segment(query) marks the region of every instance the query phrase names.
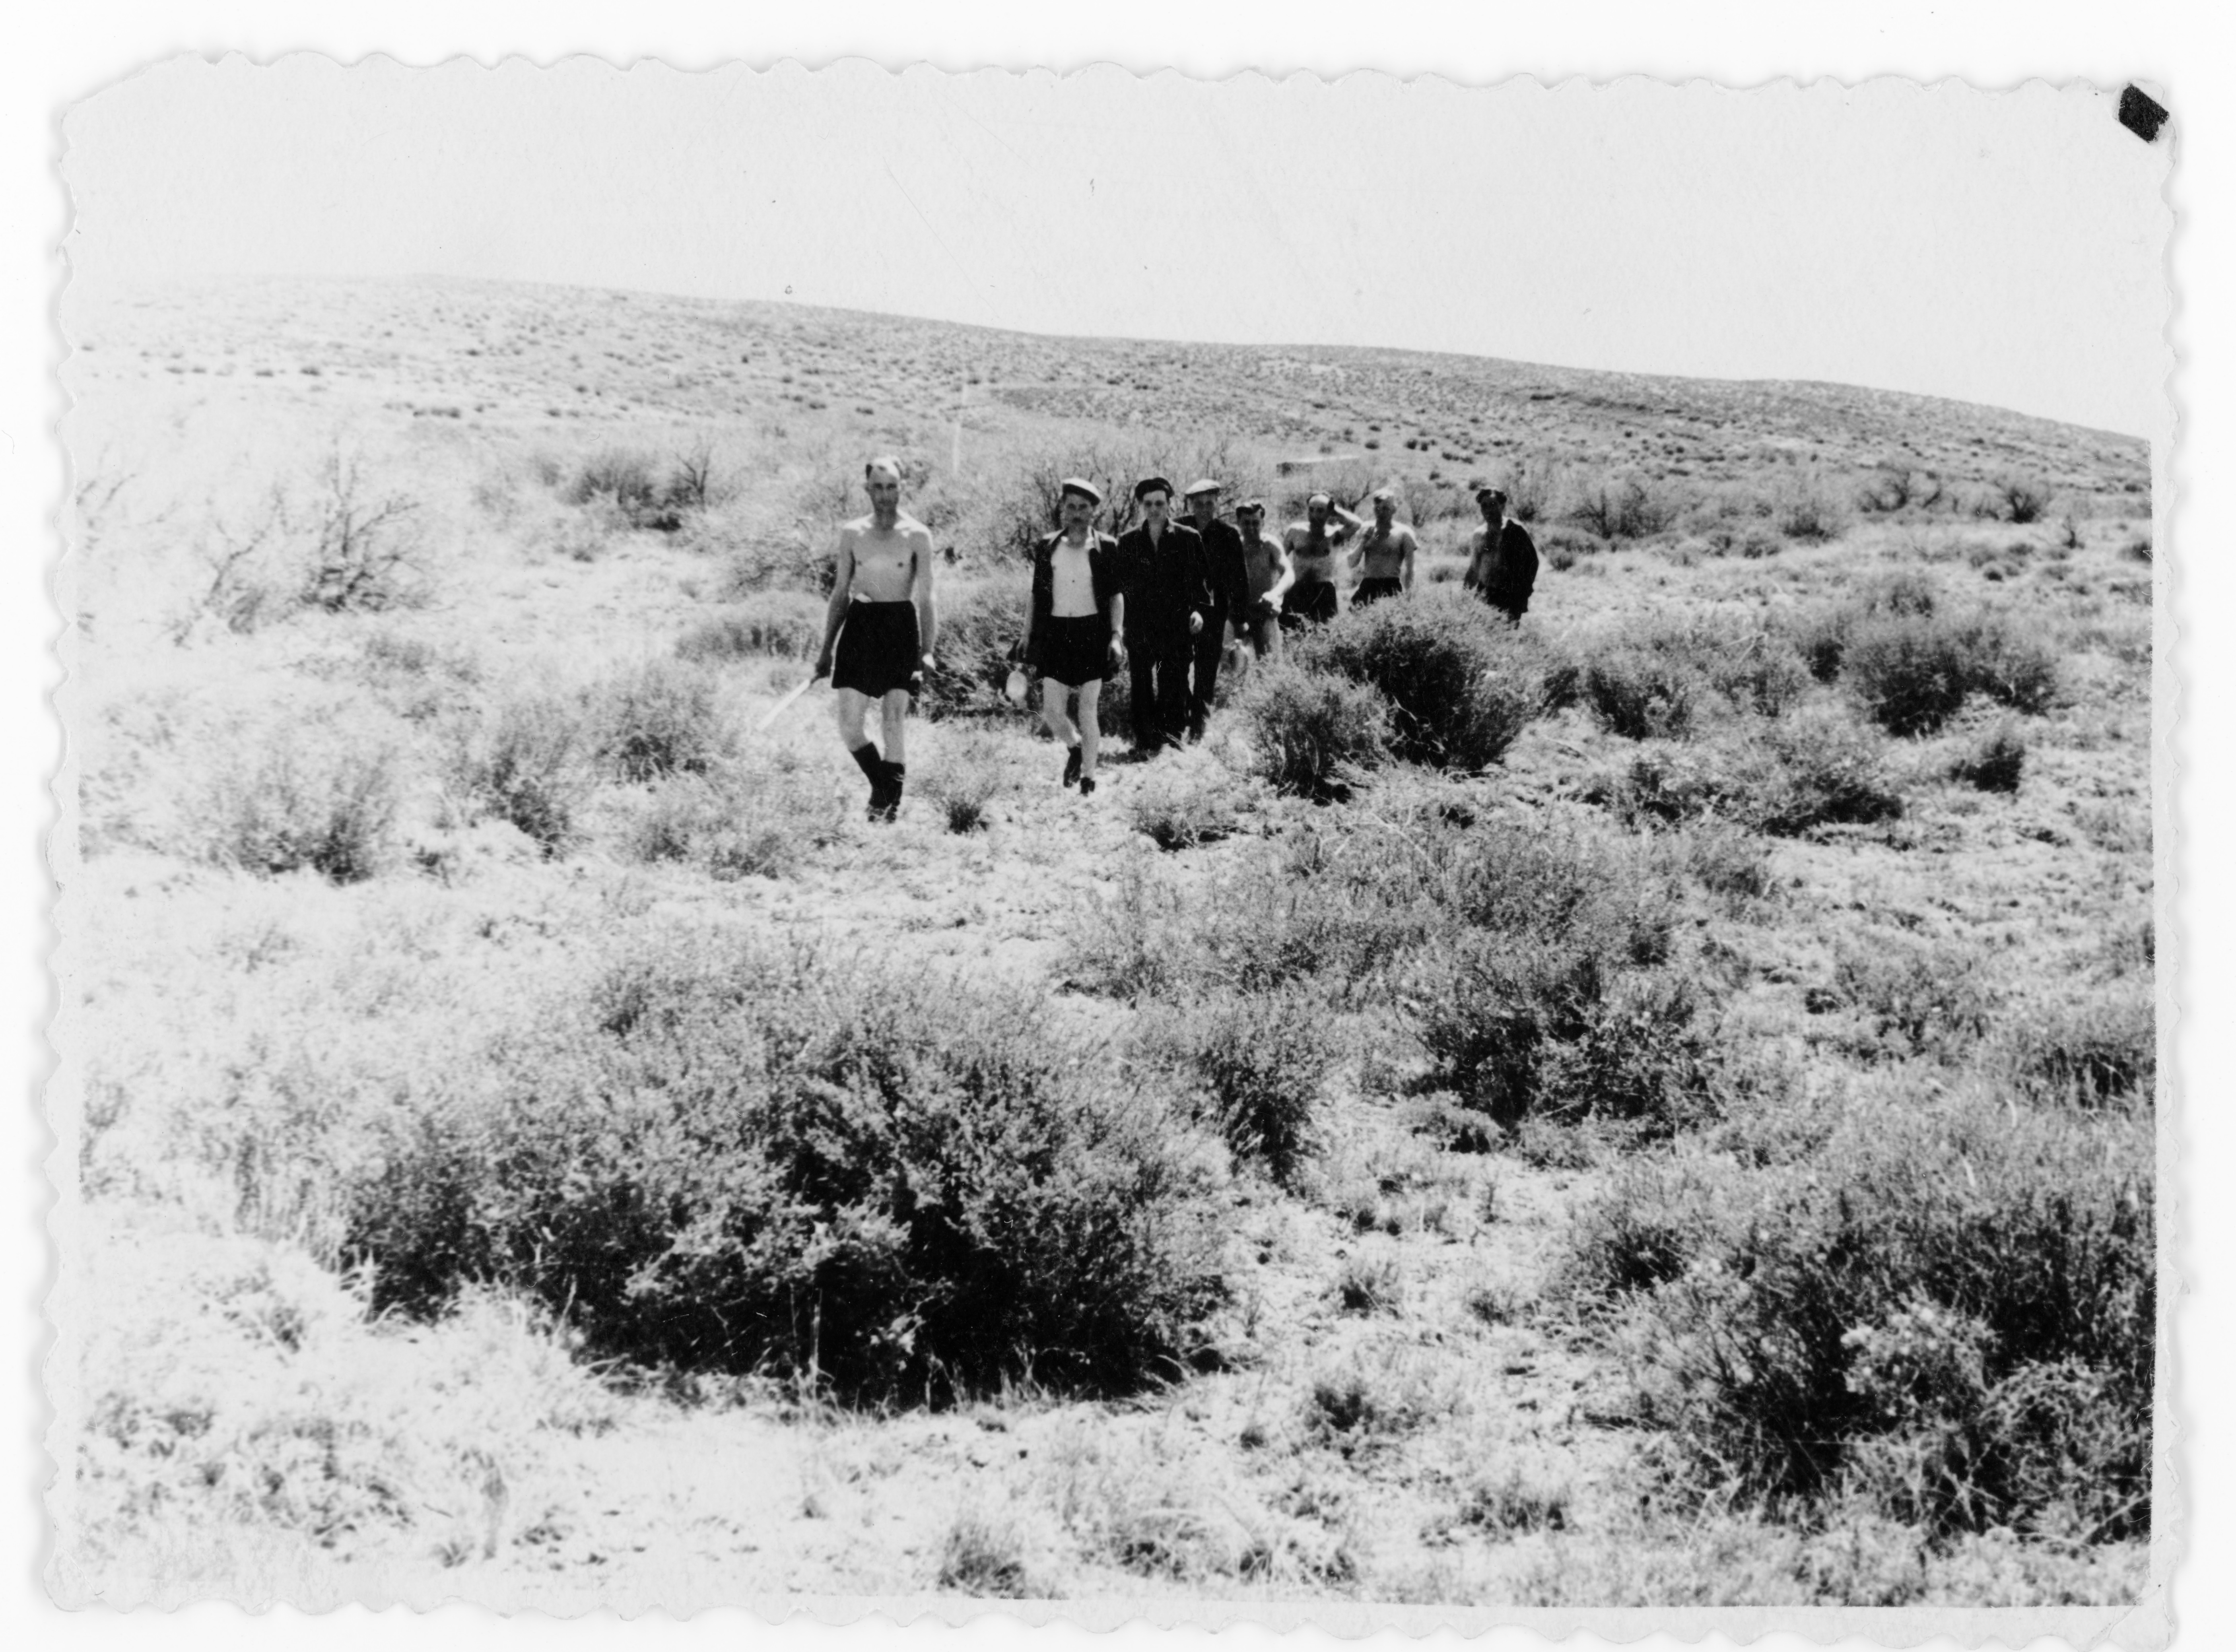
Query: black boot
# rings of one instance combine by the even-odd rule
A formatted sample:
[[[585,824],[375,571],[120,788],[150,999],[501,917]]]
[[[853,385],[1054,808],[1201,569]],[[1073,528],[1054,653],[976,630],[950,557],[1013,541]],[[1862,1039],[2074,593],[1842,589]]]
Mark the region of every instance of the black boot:
[[[1091,776],[1083,776],[1078,783],[1080,792],[1082,797],[1093,795],[1096,788],[1096,780]]]
[[[887,780],[881,813],[877,818],[889,823],[896,820],[903,798],[906,769],[904,765],[888,761],[883,765]]]
[[[871,788],[866,818],[873,821],[888,817],[884,813],[891,784],[888,775],[890,766],[885,762],[874,743],[867,742],[853,749],[851,754],[870,780]]]
[[[1078,783],[1080,779],[1083,757],[1082,747],[1075,744],[1069,747],[1062,773],[1062,783],[1068,787]]]

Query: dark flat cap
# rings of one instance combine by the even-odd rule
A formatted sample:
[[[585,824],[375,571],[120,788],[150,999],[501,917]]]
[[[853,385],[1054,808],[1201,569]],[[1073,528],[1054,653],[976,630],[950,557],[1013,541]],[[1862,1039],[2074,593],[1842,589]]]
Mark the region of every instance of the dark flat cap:
[[[1235,509],[1237,514],[1264,514],[1267,509],[1265,500],[1260,497],[1253,497],[1237,503]]]
[[[1151,476],[1142,479],[1136,484],[1133,490],[1134,498],[1138,501],[1147,497],[1149,493],[1161,491],[1170,497],[1175,490],[1169,480],[1161,476]]]
[[[1103,496],[1093,484],[1081,477],[1067,477],[1061,483],[1060,496],[1078,495],[1098,507],[1103,503]]]

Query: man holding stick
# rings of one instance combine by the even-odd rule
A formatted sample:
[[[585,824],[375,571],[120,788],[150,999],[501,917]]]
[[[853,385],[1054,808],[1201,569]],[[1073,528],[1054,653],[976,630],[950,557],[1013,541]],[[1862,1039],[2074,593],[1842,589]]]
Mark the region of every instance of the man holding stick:
[[[836,693],[838,728],[844,744],[870,782],[868,819],[889,823],[897,818],[905,782],[904,723],[911,696],[921,691],[924,674],[934,668],[937,621],[932,569],[934,550],[928,528],[898,510],[903,477],[898,459],[888,456],[870,460],[864,470],[871,512],[841,527],[824,639],[814,675],[829,675]],[[873,701],[880,705],[884,752],[865,734],[865,713]]]

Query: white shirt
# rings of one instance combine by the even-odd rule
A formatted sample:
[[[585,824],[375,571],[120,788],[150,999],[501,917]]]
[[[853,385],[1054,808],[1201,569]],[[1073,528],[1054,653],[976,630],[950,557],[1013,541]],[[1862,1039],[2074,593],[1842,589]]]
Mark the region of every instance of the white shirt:
[[[1075,546],[1061,536],[1057,541],[1052,556],[1053,590],[1052,614],[1055,618],[1076,618],[1091,616],[1097,612],[1088,549],[1094,540]]]

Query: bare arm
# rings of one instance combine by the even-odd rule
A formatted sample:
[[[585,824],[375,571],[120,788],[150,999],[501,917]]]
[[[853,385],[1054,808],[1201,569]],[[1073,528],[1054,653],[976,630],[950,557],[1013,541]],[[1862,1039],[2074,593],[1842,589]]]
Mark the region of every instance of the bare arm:
[[[851,600],[851,586],[855,553],[851,530],[842,530],[834,561],[834,576],[831,597],[827,607],[824,635],[813,675],[819,678],[830,675],[833,668],[835,643]]]
[[[920,645],[924,662],[928,668],[933,664],[937,635],[937,612],[933,584],[934,555],[929,531],[920,531],[915,537],[913,559],[914,569],[911,595],[917,610]]]
[[[1279,571],[1275,581],[1266,592],[1265,600],[1271,605],[1278,608],[1282,599],[1295,582],[1295,569],[1286,543],[1277,545],[1277,564]]]
[[[1330,512],[1342,525],[1344,531],[1340,537],[1348,538],[1365,525],[1364,519],[1331,499]]]
[[[1401,541],[1403,550],[1400,577],[1402,589],[1410,593],[1414,587],[1416,551],[1417,548],[1417,536],[1411,529],[1404,530]]]

